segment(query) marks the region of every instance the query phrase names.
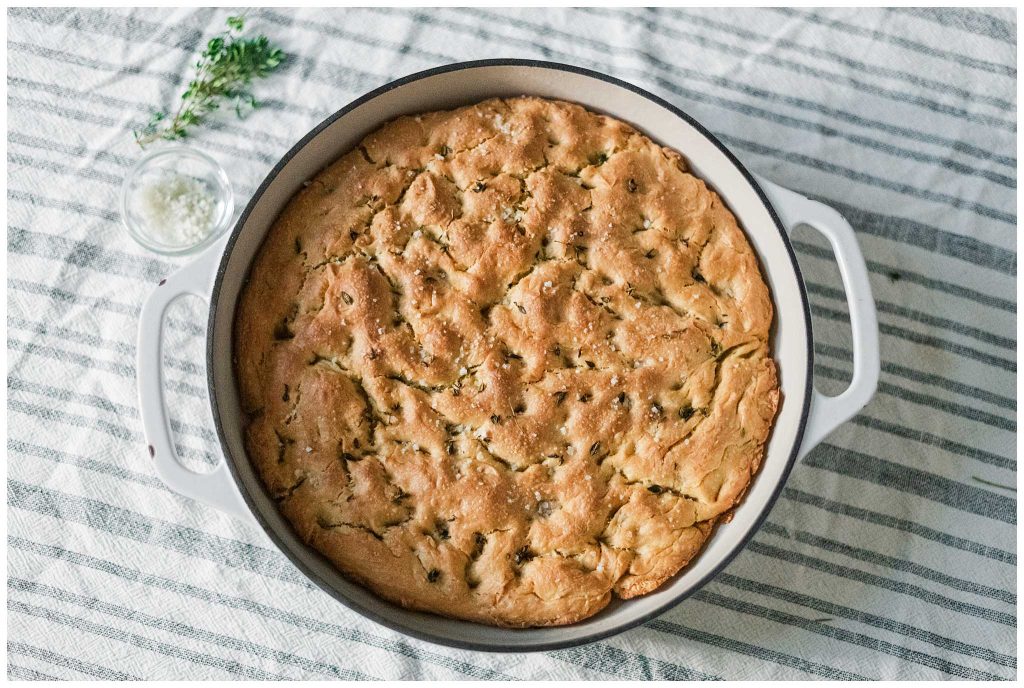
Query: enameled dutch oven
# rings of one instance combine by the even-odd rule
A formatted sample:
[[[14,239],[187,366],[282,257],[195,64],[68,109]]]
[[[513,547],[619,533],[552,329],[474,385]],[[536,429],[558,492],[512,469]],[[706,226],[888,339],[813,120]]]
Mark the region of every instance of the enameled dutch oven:
[[[542,650],[582,644],[631,628],[669,609],[706,583],[741,550],[770,510],[794,462],[866,404],[876,389],[880,368],[877,323],[866,267],[850,225],[832,209],[752,175],[708,130],[676,107],[635,86],[598,73],[566,65],[524,60],[490,60],[455,64],[424,71],[387,84],[347,105],[304,136],[272,169],[245,208],[232,233],[161,284],[152,292],[141,311],[137,365],[141,415],[148,444],[160,476],[171,489],[259,525],[303,574],[343,604],[374,621],[420,639],[451,646],[505,652]],[[237,298],[255,253],[282,208],[304,182],[352,148],[362,137],[399,115],[453,108],[493,97],[525,94],[571,101],[630,123],[656,141],[684,153],[694,171],[721,195],[738,219],[758,255],[776,307],[772,349],[779,367],[782,401],[760,470],[731,521],[718,527],[701,554],[685,570],[651,594],[625,602],[617,600],[595,616],[570,626],[528,629],[503,629],[406,610],[387,602],[348,580],[295,535],[263,488],[243,449],[243,420],[232,362],[232,329]],[[161,323],[168,304],[183,294],[196,294],[210,301],[206,364],[212,413],[225,459],[212,473],[198,474],[183,467],[176,459],[163,392],[161,368]],[[836,397],[817,393],[812,384],[813,345],[808,300],[788,234],[799,224],[808,224],[826,236],[833,247],[846,291],[852,327],[854,373],[848,390]]]

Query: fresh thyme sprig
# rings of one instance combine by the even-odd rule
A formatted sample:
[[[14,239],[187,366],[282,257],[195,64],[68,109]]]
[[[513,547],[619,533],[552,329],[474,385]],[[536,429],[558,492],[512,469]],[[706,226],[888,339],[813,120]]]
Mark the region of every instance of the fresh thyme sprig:
[[[156,112],[142,129],[133,131],[137,143],[142,147],[157,140],[179,140],[188,136],[189,127],[201,124],[209,114],[219,109],[223,101],[233,101],[236,115],[242,119],[248,110],[255,109],[259,104],[249,89],[252,79],[265,77],[279,66],[285,58],[285,52],[273,46],[264,34],[251,39],[240,36],[244,26],[244,18],[240,16],[227,17],[228,30],[210,40],[195,65],[196,72],[186,91],[182,95],[182,101],[173,116],[163,111]]]

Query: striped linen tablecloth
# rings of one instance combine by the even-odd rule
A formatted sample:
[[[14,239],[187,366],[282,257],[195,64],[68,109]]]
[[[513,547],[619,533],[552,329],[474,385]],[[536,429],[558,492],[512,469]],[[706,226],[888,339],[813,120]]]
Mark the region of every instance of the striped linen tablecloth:
[[[12,9],[8,11],[8,413],[8,676],[14,678],[182,678],[581,679],[1014,678],[1016,674],[1016,204],[1016,13],[1012,10],[470,10],[252,10],[248,27],[269,35],[293,55],[281,72],[255,87],[265,106],[243,122],[224,116],[192,141],[227,167],[242,204],[281,154],[321,119],[356,97],[396,77],[444,63],[499,56],[547,59],[596,69],[654,91],[705,123],[755,172],[836,207],[852,222],[866,256],[880,318],[883,373],[876,399],[798,464],[763,528],[723,573],[678,607],[634,630],[581,648],[528,655],[473,653],[421,643],[366,621],[309,584],[257,528],[178,496],[161,486],[143,445],[135,395],[134,349],[139,305],[157,281],[185,262],[156,257],[131,242],[118,222],[118,191],[126,170],[141,156],[129,133],[152,109],[175,103],[198,48],[224,25],[225,10]],[[167,375],[176,439],[185,462],[207,468],[220,459],[206,401],[203,361],[204,306],[197,298],[175,305],[168,326]],[[795,240],[813,306],[817,384],[826,392],[840,390],[850,373],[849,326],[838,274],[824,240],[807,230]]]

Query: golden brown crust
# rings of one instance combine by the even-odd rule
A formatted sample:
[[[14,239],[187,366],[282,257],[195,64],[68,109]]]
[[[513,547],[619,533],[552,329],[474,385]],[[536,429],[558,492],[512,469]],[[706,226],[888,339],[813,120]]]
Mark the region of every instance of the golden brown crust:
[[[572,623],[598,612],[616,595],[626,599],[654,590],[694,558],[718,519],[736,504],[757,469],[779,400],[776,372],[767,344],[773,308],[755,256],[732,214],[675,152],[661,147],[621,122],[564,102],[518,98],[395,120],[306,184],[281,214],[256,259],[237,311],[235,352],[243,405],[250,418],[246,449],[269,490],[299,534],[354,580],[407,607],[509,627]]]

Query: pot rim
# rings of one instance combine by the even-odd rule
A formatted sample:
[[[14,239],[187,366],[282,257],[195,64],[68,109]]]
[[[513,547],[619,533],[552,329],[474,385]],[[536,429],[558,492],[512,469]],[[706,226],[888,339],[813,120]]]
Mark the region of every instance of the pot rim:
[[[788,459],[768,499],[748,530],[711,570],[692,585],[653,610],[603,630],[517,648],[514,652],[536,652],[569,648],[597,641],[632,629],[664,613],[689,597],[716,576],[742,551],[761,526],[776,502],[792,470],[801,447],[810,409],[813,389],[813,364],[814,356],[812,322],[806,288],[790,238],[773,206],[752,174],[718,138],[689,114],[653,93],[622,80],[597,71],[564,63],[520,58],[495,58],[451,63],[416,72],[387,83],[355,99],[320,122],[287,151],[265,177],[245,207],[227,239],[214,276],[207,327],[206,363],[208,394],[217,435],[231,476],[249,511],[272,542],[309,580],[347,608],[387,628],[429,643],[460,649],[493,652],[509,652],[505,645],[440,637],[409,628],[384,616],[376,610],[358,605],[322,579],[289,550],[284,541],[269,525],[245,487],[228,446],[221,418],[213,372],[214,352],[213,337],[220,291],[233,248],[258,201],[296,154],[328,127],[351,111],[383,94],[410,83],[438,75],[485,67],[514,67],[537,68],[574,73],[603,81],[635,93],[664,108],[687,123],[719,149],[750,185],[769,214],[785,246],[798,286],[805,323],[807,360],[806,380],[798,426]],[[517,629],[526,634],[532,629]],[[382,599],[380,604],[394,604]]]

